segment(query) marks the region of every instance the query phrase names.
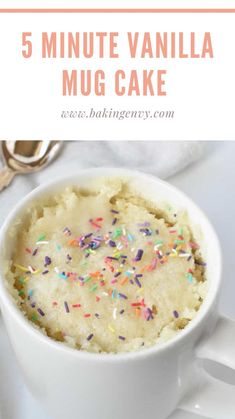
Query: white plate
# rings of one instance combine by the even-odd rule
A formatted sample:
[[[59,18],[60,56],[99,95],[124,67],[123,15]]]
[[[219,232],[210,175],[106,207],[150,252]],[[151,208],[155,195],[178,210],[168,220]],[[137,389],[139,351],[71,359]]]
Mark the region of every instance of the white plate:
[[[33,398],[27,389],[25,385],[15,357],[7,336],[5,328],[1,316],[0,318],[0,346],[1,350],[0,365],[0,419],[50,419]],[[171,415],[169,419],[199,419],[203,417],[194,415],[177,410],[173,415]],[[82,419],[80,418],[73,418],[76,419]]]

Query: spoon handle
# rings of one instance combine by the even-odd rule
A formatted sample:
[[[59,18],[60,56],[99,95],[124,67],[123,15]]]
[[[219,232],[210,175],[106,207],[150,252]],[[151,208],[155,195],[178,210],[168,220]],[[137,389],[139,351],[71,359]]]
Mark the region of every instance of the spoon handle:
[[[5,166],[1,171],[0,169],[0,191],[1,191],[6,187],[7,187],[13,178],[15,174],[9,167]]]

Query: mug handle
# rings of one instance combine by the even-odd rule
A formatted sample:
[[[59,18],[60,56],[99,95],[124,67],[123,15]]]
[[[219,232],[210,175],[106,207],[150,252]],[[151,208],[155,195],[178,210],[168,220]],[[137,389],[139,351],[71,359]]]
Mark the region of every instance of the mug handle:
[[[202,364],[202,359],[212,360],[232,369],[235,370],[235,321],[226,317],[219,315],[216,325],[211,335],[203,339],[195,349],[196,362],[197,366],[196,371],[196,376],[194,376],[194,382],[197,382],[196,387],[193,386],[183,398],[178,407],[183,410],[205,416],[214,419],[235,419],[235,386],[228,384],[213,377],[206,372]]]

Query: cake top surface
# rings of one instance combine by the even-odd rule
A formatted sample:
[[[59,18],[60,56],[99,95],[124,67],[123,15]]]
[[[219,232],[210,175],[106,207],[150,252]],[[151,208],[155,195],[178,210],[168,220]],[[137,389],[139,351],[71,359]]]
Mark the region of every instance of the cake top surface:
[[[204,273],[204,265],[200,253],[200,248],[193,238],[186,213],[177,213],[167,204],[160,209],[155,205],[134,194],[123,180],[105,181],[91,189],[67,188],[49,200],[39,203],[29,210],[27,221],[23,223],[19,229],[16,248],[10,262],[7,276],[11,291],[19,306],[31,322],[50,337],[63,342],[75,348],[95,352],[122,352],[138,350],[169,339],[183,329],[196,314],[206,294],[207,283]]]

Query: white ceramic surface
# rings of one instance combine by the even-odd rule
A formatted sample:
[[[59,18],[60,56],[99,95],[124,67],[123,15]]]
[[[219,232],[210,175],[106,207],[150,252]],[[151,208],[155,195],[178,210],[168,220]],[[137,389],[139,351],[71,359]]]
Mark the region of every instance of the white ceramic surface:
[[[1,317],[0,318],[0,333],[1,351],[0,374],[0,419],[51,419],[33,397],[25,385],[21,372],[17,363],[11,346]],[[179,409],[170,416],[169,419],[202,419],[199,416],[189,412],[185,412]]]
[[[207,298],[197,316],[184,331],[168,343],[136,353],[113,355],[101,355],[78,352],[53,341],[34,329],[23,317],[13,305],[1,283],[0,287],[3,316],[15,353],[28,385],[33,393],[54,419],[61,419],[65,417],[88,419],[121,419],[133,418],[164,419],[179,403],[189,411],[201,412],[215,419],[232,419],[235,415],[234,397],[235,393],[233,386],[212,380],[202,369],[200,361],[196,361],[195,357],[206,357],[217,360],[235,369],[235,329],[234,322],[221,318],[217,321],[217,306],[221,275],[220,252],[219,245],[213,229],[204,214],[187,197],[170,185],[152,176],[126,170],[92,169],[61,182],[57,181],[35,190],[18,205],[7,220],[1,234],[1,254],[8,228],[13,218],[33,199],[46,192],[51,192],[67,183],[76,183],[83,184],[89,181],[89,177],[115,174],[129,177],[134,186],[147,197],[158,200],[164,199],[177,207],[180,206],[186,209],[191,219],[200,224],[206,239],[202,245],[205,249],[208,266],[207,271],[210,287]],[[11,243],[8,239],[6,253],[10,252]],[[215,391],[217,398],[212,402],[211,397]]]

